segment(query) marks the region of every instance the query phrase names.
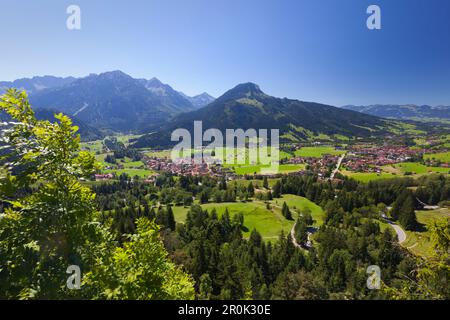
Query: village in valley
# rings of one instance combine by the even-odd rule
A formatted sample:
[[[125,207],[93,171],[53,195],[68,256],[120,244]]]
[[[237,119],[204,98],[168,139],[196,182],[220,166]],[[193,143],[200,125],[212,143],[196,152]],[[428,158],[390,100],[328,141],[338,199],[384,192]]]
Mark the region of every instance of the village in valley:
[[[407,176],[418,176],[430,173],[448,174],[450,170],[450,148],[445,138],[430,137],[426,139],[415,139],[421,144],[410,145],[392,140],[388,140],[381,144],[374,142],[337,143],[321,142],[287,144],[280,147],[279,171],[275,173],[265,174],[260,171],[265,166],[254,162],[236,165],[225,164],[221,159],[205,158],[200,162],[192,156],[171,160],[171,150],[133,150],[134,160],[125,155],[120,159],[115,159],[111,164],[111,159],[117,152],[105,146],[111,147],[111,143],[108,139],[83,143],[84,149],[95,153],[100,165],[100,170],[93,178],[100,181],[113,180],[124,173],[132,177],[137,176],[152,184],[160,173],[164,173],[176,176],[207,176],[224,177],[228,180],[239,179],[265,175],[271,179],[285,175],[296,175],[308,172],[314,173],[321,179],[338,179],[344,176],[351,177],[362,182]],[[133,135],[119,138],[123,150],[127,150]],[[236,152],[248,152],[248,149],[241,149]]]

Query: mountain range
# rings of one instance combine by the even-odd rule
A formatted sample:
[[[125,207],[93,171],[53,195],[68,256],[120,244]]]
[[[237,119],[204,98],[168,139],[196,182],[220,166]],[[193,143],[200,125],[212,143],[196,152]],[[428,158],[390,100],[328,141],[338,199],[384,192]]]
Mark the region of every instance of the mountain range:
[[[341,107],[344,109],[350,110],[385,118],[408,120],[434,120],[438,121],[443,120],[450,120],[450,106],[434,106],[424,105],[420,106],[411,104],[409,105],[372,105],[362,106],[348,105]]]
[[[135,147],[166,147],[177,143],[170,140],[171,132],[178,128],[184,128],[193,133],[193,124],[195,120],[201,120],[203,125],[203,131],[213,127],[223,131],[228,128],[236,129],[240,128],[246,130],[250,128],[259,129],[263,128],[270,129],[279,128],[282,141],[294,141],[305,140],[311,137],[329,135],[327,136],[339,135],[347,137],[368,137],[376,133],[387,133],[387,120],[357,112],[338,108],[332,106],[283,98],[278,98],[265,94],[255,83],[243,83],[228,91],[208,105],[198,110],[176,116],[158,128],[154,128],[155,133],[146,134],[136,141]]]
[[[206,93],[191,97],[184,94],[163,83],[156,78],[148,79],[135,79],[120,71],[113,71],[99,74],[92,74],[83,78],[60,78],[51,76],[35,77],[28,79],[21,79],[11,82],[0,82],[0,93],[10,87],[26,90],[29,94],[32,106],[36,109],[47,109],[62,112],[78,120],[86,125],[105,131],[134,132],[139,131],[144,132],[170,119],[174,115],[195,110],[204,106],[215,99]]]
[[[140,133],[145,134],[134,143],[135,147],[166,147],[176,143],[170,141],[171,132],[178,128],[186,128],[192,132],[194,121],[199,120],[203,122],[203,129],[216,128],[221,130],[230,129],[280,129],[281,142],[339,138],[368,137],[384,135],[402,130],[402,125],[396,120],[382,119],[387,118],[407,119],[414,118],[418,115],[448,117],[449,107],[379,106],[358,107],[350,106],[339,108],[328,105],[285,98],[274,97],[264,93],[255,83],[242,83],[227,91],[216,100],[206,93],[191,97],[154,78],[150,79],[136,79],[120,71],[112,71],[80,78],[69,77],[63,78],[49,76],[21,79],[11,82],[0,82],[0,93],[10,86],[27,90],[32,105],[38,117],[51,120],[53,112],[62,112],[72,117],[79,127],[83,138],[96,138],[111,132]],[[409,127],[417,125],[413,123]]]

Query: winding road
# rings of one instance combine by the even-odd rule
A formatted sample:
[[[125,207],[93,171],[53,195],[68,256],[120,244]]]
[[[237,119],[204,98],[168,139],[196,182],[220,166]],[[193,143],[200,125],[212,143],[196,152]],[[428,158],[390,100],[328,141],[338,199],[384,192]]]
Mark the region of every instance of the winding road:
[[[403,228],[398,225],[390,220],[386,218],[383,218],[383,220],[389,224],[395,231],[397,235],[399,244],[403,243],[405,241],[407,237],[406,233],[403,229]]]
[[[295,229],[296,223],[295,223],[291,230],[291,237],[293,245],[298,248],[302,248],[303,247],[299,244],[298,243],[295,236]]]
[[[406,232],[403,230],[404,229],[395,223],[385,218],[382,219],[387,223],[393,228],[397,235],[398,241],[399,244],[403,243],[406,239],[407,237]],[[298,243],[295,236],[295,229],[296,223],[295,223],[290,232],[293,245],[298,248],[302,249],[306,248]],[[305,247],[311,247],[310,237],[312,233],[308,231],[308,242],[310,245]]]
[[[311,235],[317,231],[317,228],[315,227],[308,227],[307,236],[307,241],[306,245],[302,245],[297,242],[295,235],[295,227],[297,223],[297,221],[292,228],[290,233],[291,235],[292,242],[295,247],[303,249],[308,249],[312,247],[312,244]]]

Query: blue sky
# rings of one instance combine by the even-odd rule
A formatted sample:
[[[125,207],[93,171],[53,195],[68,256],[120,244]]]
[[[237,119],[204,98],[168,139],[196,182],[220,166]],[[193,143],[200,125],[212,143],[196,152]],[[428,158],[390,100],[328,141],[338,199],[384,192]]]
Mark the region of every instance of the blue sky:
[[[239,83],[251,81],[257,83],[267,94],[335,105],[385,103],[450,104],[450,0],[189,0],[70,0],[18,0],[12,1],[0,0],[1,49],[0,54],[0,80],[10,80],[37,75],[79,76],[119,69],[135,77],[150,78],[154,76],[191,96],[205,91],[217,96]],[[66,8],[71,4],[79,4],[82,14],[82,31],[69,31],[66,27]],[[371,4],[380,5],[382,12],[382,30],[369,31],[366,26],[366,9]]]

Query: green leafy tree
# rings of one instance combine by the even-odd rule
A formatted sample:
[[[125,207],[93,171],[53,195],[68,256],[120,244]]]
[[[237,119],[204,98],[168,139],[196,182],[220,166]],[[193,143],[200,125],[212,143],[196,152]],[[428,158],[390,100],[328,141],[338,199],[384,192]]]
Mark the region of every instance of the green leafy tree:
[[[80,184],[78,178],[90,176],[95,169],[93,156],[87,152],[78,152],[80,138],[68,117],[61,114],[56,115],[56,123],[36,120],[28,101],[26,93],[15,90],[9,90],[0,100],[0,110],[6,112],[13,120],[2,133],[0,142],[4,144],[3,149],[0,191],[1,201],[7,205],[0,219],[0,296],[4,298],[38,298],[59,299],[77,295],[76,290],[70,291],[65,286],[67,278],[66,269],[73,264],[80,266],[82,270],[86,270],[91,242],[101,240],[101,229],[92,223],[95,213],[94,194],[86,187]]]
[[[101,255],[97,257],[95,266],[86,275],[83,282],[86,287],[86,291],[96,299],[154,299],[158,300],[165,299],[193,299],[195,294],[192,279],[174,264],[168,261],[167,253],[162,243],[159,239],[159,229],[157,225],[145,218],[139,218],[137,222],[137,233],[129,236],[129,241],[122,247],[111,248],[102,244]]]
[[[171,263],[158,236],[158,228],[146,218],[137,219],[137,234],[130,237],[123,247],[118,246],[110,229],[100,223],[100,214],[96,211],[95,194],[87,187],[80,183],[79,178],[91,176],[96,170],[94,157],[88,152],[79,151],[80,138],[70,119],[62,114],[55,115],[57,122],[41,121],[36,119],[28,101],[26,93],[11,89],[0,98],[0,111],[5,111],[12,119],[0,134],[1,153],[0,164],[0,198],[3,208],[0,214],[0,299],[47,299],[90,298],[181,299],[194,298],[191,279]],[[71,265],[78,265],[84,275],[81,290],[69,290],[66,285],[68,275],[65,270]]]
[[[441,299],[450,299],[450,219],[440,223],[434,223],[431,229],[431,235],[434,251],[433,257],[419,270],[418,275],[419,290],[426,298]]]

